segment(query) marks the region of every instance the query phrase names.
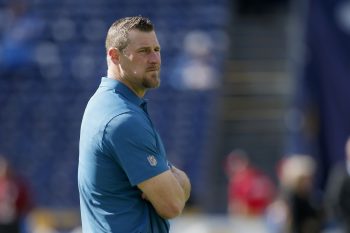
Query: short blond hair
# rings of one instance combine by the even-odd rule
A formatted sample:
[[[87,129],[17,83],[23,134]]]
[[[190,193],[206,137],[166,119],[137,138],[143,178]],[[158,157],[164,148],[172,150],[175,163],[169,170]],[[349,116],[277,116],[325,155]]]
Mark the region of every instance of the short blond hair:
[[[140,16],[135,16],[131,17],[126,17],[118,20],[113,23],[110,27],[107,34],[105,44],[106,49],[108,52],[108,49],[114,47],[121,51],[127,47],[128,43],[128,32],[131,30],[136,29],[140,31],[146,32],[150,32],[154,30],[154,27],[150,19]]]
[[[284,187],[294,189],[301,178],[308,177],[312,177],[315,175],[316,169],[316,163],[314,159],[310,156],[308,155],[299,154],[295,154],[285,159],[285,160],[282,165],[281,178],[281,182]]]

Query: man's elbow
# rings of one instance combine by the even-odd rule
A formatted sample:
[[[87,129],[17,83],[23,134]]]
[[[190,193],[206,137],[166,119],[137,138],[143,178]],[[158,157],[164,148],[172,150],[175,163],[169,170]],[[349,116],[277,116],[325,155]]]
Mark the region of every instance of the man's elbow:
[[[176,217],[180,215],[182,212],[184,208],[184,203],[170,203],[165,207],[161,209],[157,210],[158,214],[163,218],[167,219],[171,219]]]

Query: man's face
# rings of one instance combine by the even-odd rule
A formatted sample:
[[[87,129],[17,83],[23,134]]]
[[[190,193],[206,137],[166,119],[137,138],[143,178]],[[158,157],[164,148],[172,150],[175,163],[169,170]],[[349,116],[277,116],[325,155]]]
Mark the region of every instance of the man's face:
[[[148,32],[143,32],[136,30],[131,30],[128,37],[129,41],[128,45],[122,52],[120,56],[120,67],[122,71],[122,77],[128,81],[133,87],[133,88],[140,89],[157,88],[160,84],[160,69],[161,63],[160,46],[157,39],[156,35],[154,31]]]

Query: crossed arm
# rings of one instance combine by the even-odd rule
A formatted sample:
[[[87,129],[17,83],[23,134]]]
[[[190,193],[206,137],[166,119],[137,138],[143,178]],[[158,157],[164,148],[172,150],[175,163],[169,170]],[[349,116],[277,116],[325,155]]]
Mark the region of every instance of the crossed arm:
[[[143,193],[143,198],[151,202],[151,203],[159,215],[164,218],[167,219],[173,218],[180,215],[185,206],[186,201],[190,198],[191,186],[189,179],[185,173],[181,170],[173,166],[170,169],[158,175],[140,183],[138,186]]]
[[[130,111],[119,115],[111,120],[105,130],[106,130],[105,134],[106,145],[110,145],[111,149],[118,152],[118,159],[125,170],[126,173],[130,173],[130,176],[133,176],[134,169],[142,169],[145,161],[145,155],[157,153],[158,149],[153,140],[155,136],[151,127],[144,122],[144,118],[142,118]],[[160,216],[167,219],[176,217],[181,213],[190,195],[191,185],[187,176],[183,171],[171,165],[169,169],[136,185],[143,192],[143,198],[150,202]],[[129,148],[126,150],[122,150],[119,148]],[[133,163],[133,167],[129,165]],[[129,156],[130,153],[134,156]],[[166,166],[164,163],[162,166]]]

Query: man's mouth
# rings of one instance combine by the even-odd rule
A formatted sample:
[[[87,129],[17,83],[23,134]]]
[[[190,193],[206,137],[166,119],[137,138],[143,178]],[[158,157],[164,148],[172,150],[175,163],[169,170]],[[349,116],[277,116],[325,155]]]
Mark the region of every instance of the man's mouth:
[[[157,67],[151,67],[149,68],[148,68],[145,70],[149,72],[153,71],[157,71],[161,70]]]

